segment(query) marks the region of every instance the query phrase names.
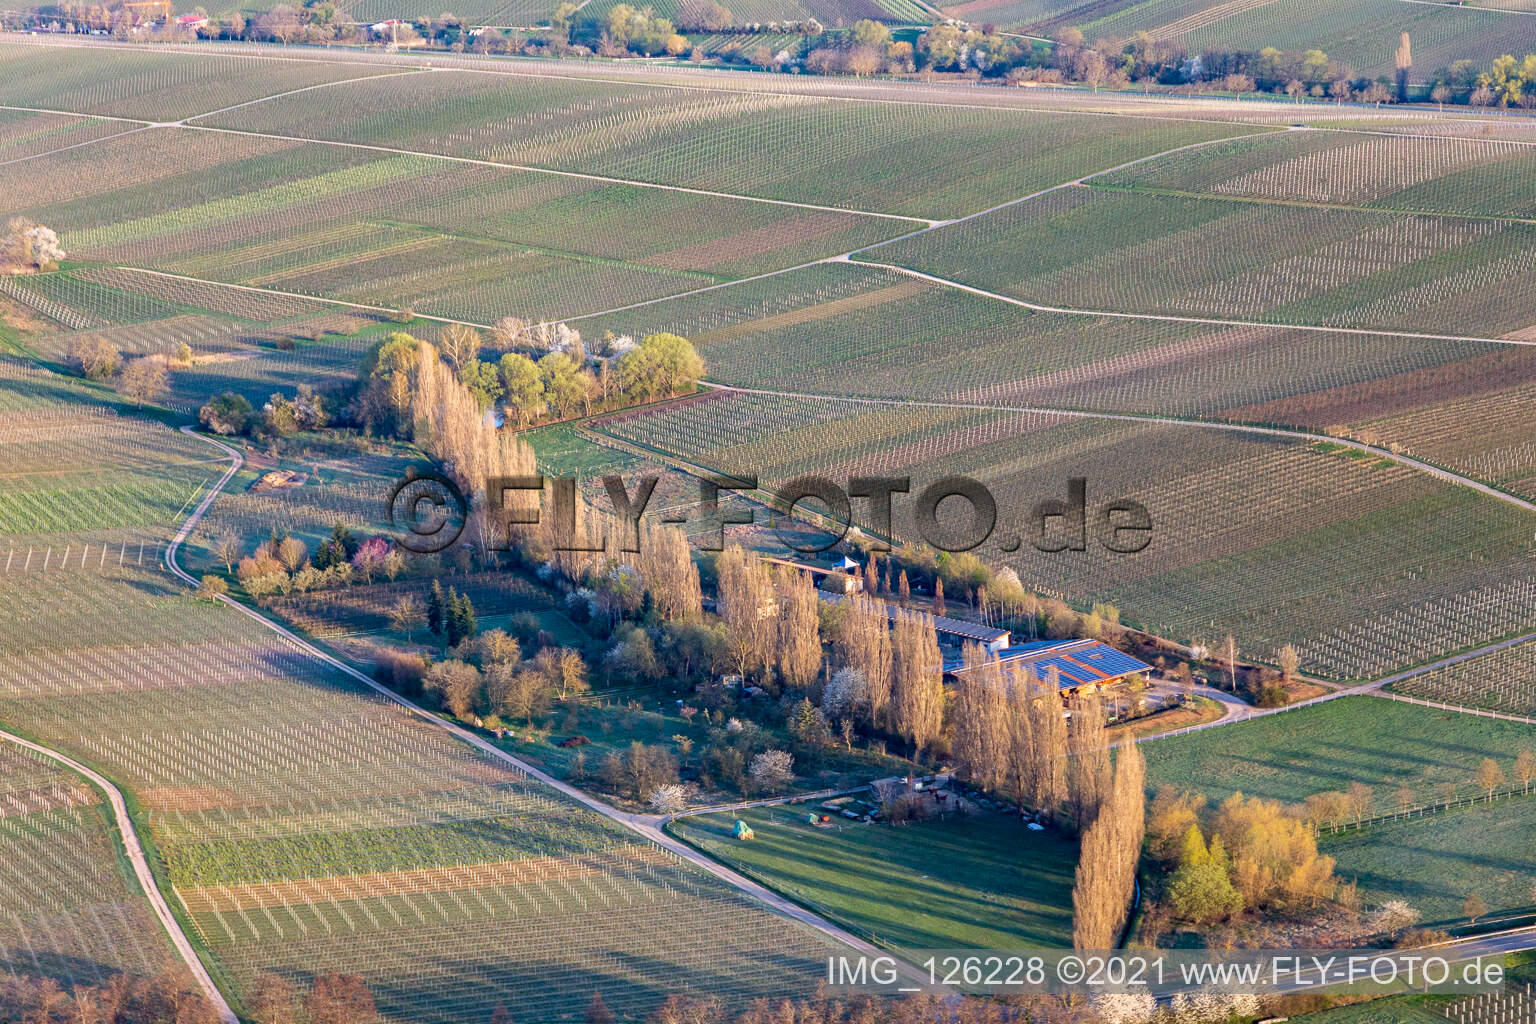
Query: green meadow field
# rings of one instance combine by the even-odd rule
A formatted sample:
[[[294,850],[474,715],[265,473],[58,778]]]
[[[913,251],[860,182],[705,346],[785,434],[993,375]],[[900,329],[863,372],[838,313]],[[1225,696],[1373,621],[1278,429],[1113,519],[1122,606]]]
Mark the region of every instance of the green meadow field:
[[[1066,945],[1071,941],[1070,893],[1076,843],[1055,833],[1031,833],[1018,818],[997,814],[895,826],[854,822],[835,816],[827,828],[807,825],[807,813],[824,813],[812,802],[682,818],[670,826],[675,834],[781,892],[818,909],[884,947],[895,950],[974,948],[1003,949]],[[738,818],[753,828],[754,839],[742,842],[729,834]]]

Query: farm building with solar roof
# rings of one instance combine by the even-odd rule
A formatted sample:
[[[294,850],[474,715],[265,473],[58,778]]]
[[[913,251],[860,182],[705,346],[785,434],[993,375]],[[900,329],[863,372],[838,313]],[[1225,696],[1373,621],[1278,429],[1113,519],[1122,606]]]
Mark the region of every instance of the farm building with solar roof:
[[[1063,642],[1044,641],[1012,646],[995,653],[1005,666],[1018,671],[1029,669],[1037,679],[1047,680],[1054,668],[1058,674],[1060,689],[1064,695],[1071,696],[1095,692],[1123,681],[1132,675],[1151,671],[1151,666],[1098,640],[1077,639]],[[944,673],[947,678],[962,679],[968,671],[960,657],[945,660]]]

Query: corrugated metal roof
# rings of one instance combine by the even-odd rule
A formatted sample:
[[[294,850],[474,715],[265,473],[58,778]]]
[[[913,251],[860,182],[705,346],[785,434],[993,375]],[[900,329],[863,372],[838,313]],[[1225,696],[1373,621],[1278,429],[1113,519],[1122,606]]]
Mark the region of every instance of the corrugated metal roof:
[[[1011,636],[1010,631],[977,623],[940,616],[932,616],[934,627],[938,632],[958,636],[988,644]],[[886,602],[882,602],[889,618],[894,620],[898,612],[903,611],[899,606]],[[842,595],[823,593],[823,599],[834,602],[841,601]]]

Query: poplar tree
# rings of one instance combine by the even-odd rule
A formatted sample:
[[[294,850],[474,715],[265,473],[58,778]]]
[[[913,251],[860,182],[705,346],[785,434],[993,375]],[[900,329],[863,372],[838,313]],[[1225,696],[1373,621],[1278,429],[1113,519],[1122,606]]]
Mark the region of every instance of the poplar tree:
[[[786,686],[802,690],[810,686],[820,672],[822,660],[819,614],[820,601],[808,573],[787,569],[780,573],[779,586],[781,612],[778,626],[777,661],[778,671]]]
[[[1074,946],[1079,949],[1111,949],[1124,928],[1133,903],[1136,873],[1145,832],[1145,762],[1137,744],[1133,742],[1120,749],[1115,765],[1112,787],[1101,809],[1083,836],[1074,890]]]
[[[639,551],[635,558],[636,567],[657,614],[666,621],[677,621],[697,618],[702,612],[702,596],[699,574],[686,536],[674,527],[642,520],[637,541]]]
[[[840,667],[852,669],[863,678],[867,687],[870,724],[876,728],[884,728],[888,719],[892,690],[892,648],[890,622],[883,601],[855,594],[847,603],[846,610],[834,639],[834,654]]]
[[[966,671],[955,691],[953,752],[957,762],[964,768],[973,783],[985,791],[999,793],[1006,789],[1011,775],[1013,729],[1006,683],[999,660],[976,644],[967,644],[964,654]]]
[[[931,616],[916,612],[898,614],[892,643],[893,661],[893,686],[892,701],[896,732],[913,744],[915,757],[939,734],[943,724],[944,698],[942,679],[942,660]]]
[[[771,648],[777,634],[773,590],[770,575],[756,554],[744,551],[739,545],[730,545],[716,557],[719,613],[729,632],[731,654],[741,674],[763,678],[773,663]]]
[[[1041,684],[1032,673],[1027,673],[1020,688],[1024,694],[1025,718],[1028,724],[1026,747],[1020,744],[1021,737],[1016,734],[1016,756],[1023,767],[1021,773],[1029,802],[1042,812],[1053,816],[1059,813],[1067,800],[1067,727],[1059,694],[1059,676],[1053,667],[1045,684]]]
[[[1067,774],[1073,821],[1079,831],[1086,829],[1095,819],[1108,796],[1112,782],[1112,772],[1100,701],[1094,696],[1080,698],[1073,704],[1069,730],[1069,751],[1071,756]]]

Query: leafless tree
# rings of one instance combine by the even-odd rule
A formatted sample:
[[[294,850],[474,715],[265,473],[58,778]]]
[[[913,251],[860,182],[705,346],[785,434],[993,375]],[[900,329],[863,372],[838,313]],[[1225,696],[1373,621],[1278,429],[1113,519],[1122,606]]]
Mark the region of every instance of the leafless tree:
[[[151,402],[162,396],[168,388],[169,381],[168,374],[163,362],[152,357],[143,357],[130,361],[123,369],[117,388],[121,394],[134,400],[137,407],[146,402]]]

